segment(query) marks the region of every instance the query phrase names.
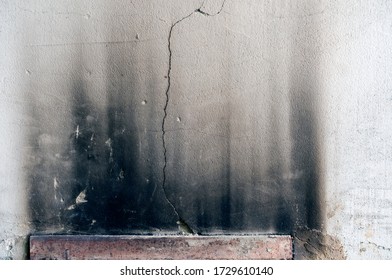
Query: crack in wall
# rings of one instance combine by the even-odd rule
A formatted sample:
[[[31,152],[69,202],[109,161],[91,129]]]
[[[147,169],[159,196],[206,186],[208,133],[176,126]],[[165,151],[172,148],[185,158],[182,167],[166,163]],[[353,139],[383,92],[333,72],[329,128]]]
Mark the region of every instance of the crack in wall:
[[[169,31],[168,40],[168,45],[169,59],[167,75],[167,87],[165,93],[166,98],[164,108],[163,107],[164,115],[162,121],[162,137],[163,153],[164,163],[162,172],[163,172],[162,188],[166,202],[170,205],[178,219],[177,224],[180,231],[184,234],[192,234],[196,233],[192,229],[180,215],[173,202],[169,199],[166,188],[166,184],[167,178],[166,174],[167,164],[167,157],[166,132],[165,126],[168,114],[167,110],[170,101],[170,97],[169,93],[171,88],[171,80],[172,58],[173,55],[171,46],[172,36],[173,31],[175,26],[176,26],[181,22],[190,17],[196,13],[199,13],[205,16],[215,16],[220,14],[225,6],[226,0],[223,0],[220,10],[215,14],[210,14],[202,10],[205,1],[204,0],[201,6],[186,16],[178,20],[172,24]]]
[[[187,225],[185,221],[184,222],[179,213],[174,205],[169,198],[167,194],[166,187],[166,182],[167,154],[166,138],[165,137],[166,133],[165,126],[168,113],[167,110],[169,104],[170,98],[169,93],[171,86],[171,76],[172,58],[171,39],[173,30],[176,25],[182,21],[188,18],[194,14],[194,11],[192,13],[182,18],[174,23],[171,27],[169,33],[168,40],[169,62],[167,76],[168,81],[167,86],[165,93],[166,100],[164,107],[164,114],[162,122],[162,137],[163,153],[164,159],[163,174],[162,189],[166,200],[173,210],[176,215],[178,219],[177,223],[180,227],[181,222]],[[186,227],[190,228],[189,226]]]
[[[222,12],[226,2],[226,0],[223,0],[222,3],[222,4],[218,12],[214,14],[211,14],[207,12],[202,10],[203,4],[204,6],[205,0],[203,3],[199,9],[198,7],[198,9],[194,11],[203,15],[208,16],[216,16],[220,14]]]
[[[387,251],[392,251],[392,248],[386,247],[373,242],[368,241],[367,243],[370,245],[371,245],[377,248],[378,249],[379,249]],[[361,242],[361,245],[366,244],[363,242]]]

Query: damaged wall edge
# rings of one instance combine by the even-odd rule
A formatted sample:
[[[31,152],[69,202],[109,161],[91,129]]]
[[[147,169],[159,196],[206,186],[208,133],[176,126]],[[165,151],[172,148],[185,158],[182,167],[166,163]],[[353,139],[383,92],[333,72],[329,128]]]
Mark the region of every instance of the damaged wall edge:
[[[0,260],[11,260],[26,259],[30,259],[30,235],[24,235],[22,236],[9,236],[8,238],[0,240]]]
[[[338,238],[321,231],[320,230],[310,229],[306,227],[298,228],[293,232],[294,259],[299,260],[343,260],[347,258],[345,250],[343,245]]]

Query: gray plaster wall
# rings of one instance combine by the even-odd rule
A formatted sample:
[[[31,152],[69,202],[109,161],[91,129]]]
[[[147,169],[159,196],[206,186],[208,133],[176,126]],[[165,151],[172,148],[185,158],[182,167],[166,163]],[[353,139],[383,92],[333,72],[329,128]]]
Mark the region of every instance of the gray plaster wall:
[[[391,174],[391,125],[392,1],[372,1],[287,1],[225,0],[159,1],[7,1],[0,1],[0,127],[3,134],[0,138],[0,258],[22,259],[27,257],[26,240],[31,233],[99,233],[178,234],[178,222],[201,234],[262,233],[287,233],[295,235],[299,258],[391,259],[392,178]]]

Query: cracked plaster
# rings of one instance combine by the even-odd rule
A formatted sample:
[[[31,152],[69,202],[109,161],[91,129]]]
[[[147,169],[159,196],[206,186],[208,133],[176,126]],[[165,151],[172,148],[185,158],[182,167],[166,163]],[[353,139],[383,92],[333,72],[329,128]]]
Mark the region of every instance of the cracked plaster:
[[[171,46],[172,42],[172,33],[175,26],[190,17],[196,13],[200,13],[206,16],[214,16],[219,15],[222,11],[224,7],[226,0],[223,0],[220,8],[214,15],[204,11],[206,1],[203,2],[202,5],[193,12],[174,22],[170,28],[168,38],[168,51],[169,55],[167,76],[167,87],[165,92],[166,100],[164,107],[164,115],[162,121],[162,135],[163,155],[164,159],[163,172],[162,189],[165,197],[168,203],[172,208],[178,218],[177,224],[179,225],[181,232],[186,233],[194,233],[194,232],[180,215],[173,203],[169,199],[166,189],[166,179],[167,157],[167,151],[165,135],[166,133],[165,125],[167,116],[168,115],[167,110],[170,100],[171,77],[172,59],[172,50]],[[211,2],[210,0],[206,2]]]

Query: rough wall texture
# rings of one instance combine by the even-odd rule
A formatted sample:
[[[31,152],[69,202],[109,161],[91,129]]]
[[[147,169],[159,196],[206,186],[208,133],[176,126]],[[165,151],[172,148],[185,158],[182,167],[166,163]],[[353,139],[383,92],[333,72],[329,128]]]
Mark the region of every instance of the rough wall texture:
[[[346,259],[345,250],[343,245],[338,238],[324,233],[318,230],[298,227],[294,232],[293,236],[294,248],[294,259],[299,260],[342,260]]]
[[[1,137],[0,258],[25,258],[24,244],[28,233],[135,233],[154,234],[177,233],[178,229],[206,234],[237,233],[292,233],[303,257],[318,258],[392,258],[391,217],[392,211],[390,139],[391,91],[392,4],[388,1],[294,1],[220,0],[124,1],[8,1],[0,1],[0,75]]]

